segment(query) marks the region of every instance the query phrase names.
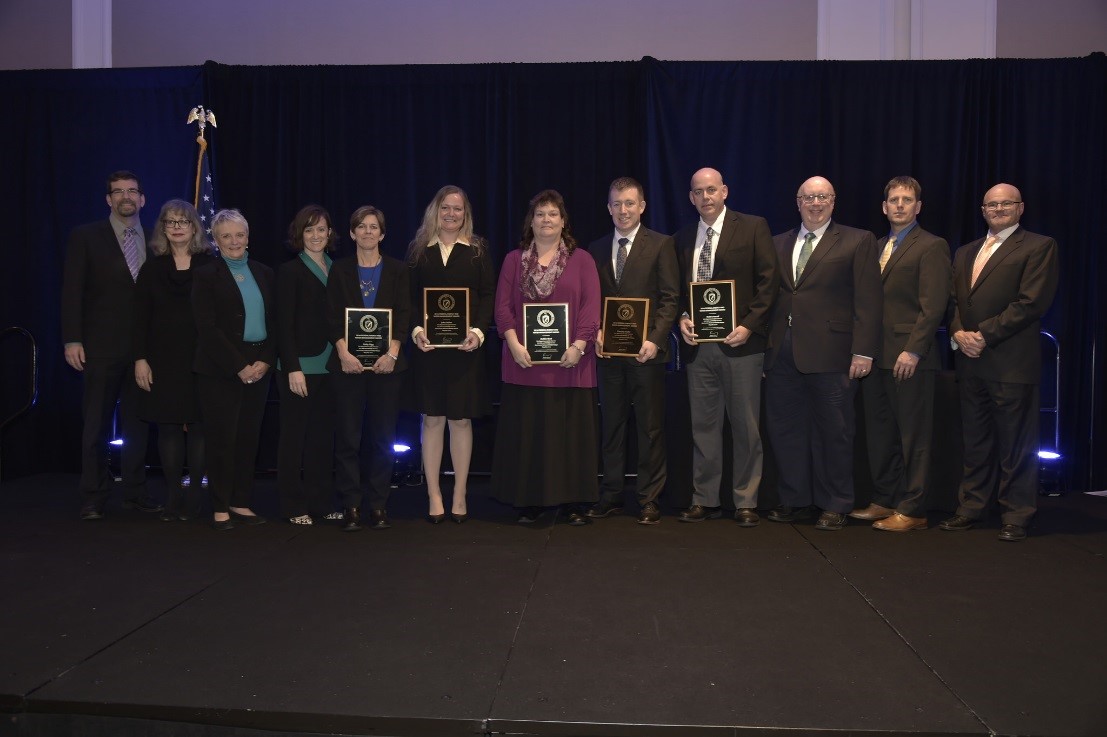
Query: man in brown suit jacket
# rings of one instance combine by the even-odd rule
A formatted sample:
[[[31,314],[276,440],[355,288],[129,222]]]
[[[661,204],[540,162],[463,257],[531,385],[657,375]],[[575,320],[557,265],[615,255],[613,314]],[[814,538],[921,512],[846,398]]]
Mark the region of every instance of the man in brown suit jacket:
[[[831,222],[835,199],[834,187],[824,177],[813,177],[802,184],[795,197],[802,221],[800,227],[773,237],[782,274],[766,365],[766,417],[770,440],[778,466],[780,505],[767,515],[771,521],[788,523],[802,516],[812,506],[821,510],[816,529],[841,530],[854,503],[853,473],[854,407],[856,380],[867,376],[880,347],[882,292],[873,234]]]
[[[924,230],[916,221],[922,206],[921,185],[911,176],[894,177],[885,187],[883,209],[890,225],[890,233],[878,243],[883,295],[882,340],[872,373],[861,381],[870,467],[875,489],[871,505],[850,513],[849,517],[872,522],[875,529],[900,532],[927,528],[926,503],[933,427],[935,379],[939,365],[938,352],[934,350],[935,336],[949,302],[951,270],[948,242]]]
[[[1028,523],[1036,511],[1038,484],[1040,345],[1040,320],[1051,304],[1059,281],[1056,240],[1024,230],[1019,224],[1024,208],[1020,191],[1010,184],[997,184],[985,194],[981,212],[989,225],[988,236],[958,248],[953,264],[953,312],[949,327],[956,352],[964,442],[964,471],[957,514],[939,524],[943,530],[967,530],[979,520],[994,493],[1002,510],[1001,541],[1024,540]]]

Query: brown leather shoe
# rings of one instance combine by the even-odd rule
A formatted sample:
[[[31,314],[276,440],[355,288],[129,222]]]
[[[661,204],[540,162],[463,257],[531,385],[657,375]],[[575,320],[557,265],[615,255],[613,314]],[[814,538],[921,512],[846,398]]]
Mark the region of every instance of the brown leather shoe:
[[[850,512],[848,516],[855,519],[871,521],[880,520],[890,517],[895,514],[895,510],[871,502],[868,506],[862,509],[856,509]]]
[[[897,512],[886,518],[878,520],[872,524],[873,529],[897,532],[903,532],[920,529],[927,529],[927,517],[910,517]]]

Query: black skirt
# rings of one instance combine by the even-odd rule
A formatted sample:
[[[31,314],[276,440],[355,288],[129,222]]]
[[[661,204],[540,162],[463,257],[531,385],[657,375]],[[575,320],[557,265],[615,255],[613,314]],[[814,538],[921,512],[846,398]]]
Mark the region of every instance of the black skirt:
[[[518,507],[594,502],[598,499],[598,412],[594,388],[533,387],[505,383],[502,388],[502,401],[498,417],[491,481],[492,497]]]
[[[477,418],[491,414],[491,405],[484,367],[484,345],[472,352],[449,348],[439,348],[425,353],[413,347],[408,351],[413,368],[408,384],[408,400],[404,403],[406,408],[424,415],[445,417],[452,420]]]

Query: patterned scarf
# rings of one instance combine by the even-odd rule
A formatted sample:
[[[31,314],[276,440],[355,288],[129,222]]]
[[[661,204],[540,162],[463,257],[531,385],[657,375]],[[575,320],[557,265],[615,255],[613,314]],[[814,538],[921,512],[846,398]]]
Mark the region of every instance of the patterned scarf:
[[[563,240],[559,243],[557,257],[547,266],[542,266],[539,262],[536,247],[533,241],[522,257],[522,269],[521,292],[526,299],[532,301],[544,300],[549,297],[563,271],[569,255],[569,250]]]

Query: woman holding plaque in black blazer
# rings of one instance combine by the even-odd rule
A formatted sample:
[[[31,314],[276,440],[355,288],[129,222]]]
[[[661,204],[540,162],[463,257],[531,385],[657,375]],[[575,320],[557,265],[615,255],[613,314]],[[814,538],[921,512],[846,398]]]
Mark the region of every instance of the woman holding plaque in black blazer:
[[[219,530],[232,529],[236,522],[252,526],[266,522],[249,508],[256,459],[270,378],[270,369],[276,360],[274,281],[272,269],[248,258],[249,225],[240,211],[220,210],[211,220],[212,234],[223,259],[198,269],[193,277],[192,308],[196,323],[198,344],[193,365],[204,423],[210,492],[214,511],[213,526]]]
[[[413,352],[412,408],[422,415],[421,446],[429,503],[427,520],[435,525],[446,519],[440,477],[446,425],[449,426],[450,450],[454,479],[451,518],[460,524],[468,517],[466,500],[467,480],[473,444],[472,418],[488,415],[491,409],[485,377],[483,354],[484,331],[492,320],[495,290],[495,278],[487,246],[480,237],[474,235],[471,205],[465,192],[457,186],[449,185],[440,189],[425,211],[422,223],[408,249],[414,325],[411,340],[418,351]],[[458,347],[434,347],[426,329],[425,288],[466,288],[468,292],[468,329]]]
[[[336,404],[336,432],[335,439],[336,485],[344,505],[343,530],[354,531],[362,529],[362,489],[360,467],[360,450],[363,424],[370,437],[370,465],[366,491],[371,512],[368,524],[375,529],[391,528],[386,509],[390,489],[396,424],[399,408],[402,372],[407,368],[401,342],[410,324],[410,298],[408,269],[401,261],[383,255],[379,246],[385,235],[384,214],[373,206],[361,206],[350,217],[350,235],[356,246],[355,255],[335,261],[327,285],[329,329],[335,348],[328,365],[333,380]],[[361,353],[359,347],[347,344],[347,308],[391,309],[391,337],[380,349],[379,357],[357,356],[350,351]]]
[[[296,525],[314,525],[313,516],[322,519],[333,518],[333,476],[334,397],[327,365],[333,351],[329,331],[326,287],[332,264],[327,252],[332,250],[336,238],[329,213],[319,205],[307,205],[298,212],[289,227],[289,244],[298,255],[281,265],[277,273],[277,290],[279,346],[278,387],[280,398],[280,434],[277,463],[277,485],[281,516]]]

